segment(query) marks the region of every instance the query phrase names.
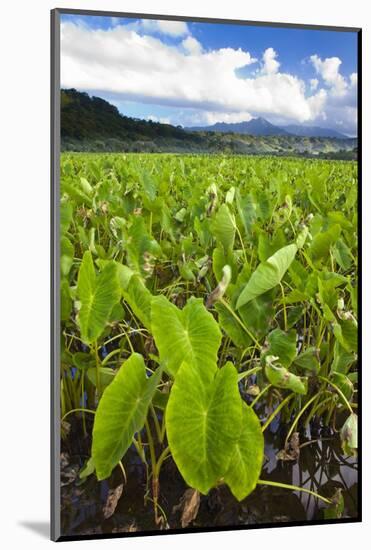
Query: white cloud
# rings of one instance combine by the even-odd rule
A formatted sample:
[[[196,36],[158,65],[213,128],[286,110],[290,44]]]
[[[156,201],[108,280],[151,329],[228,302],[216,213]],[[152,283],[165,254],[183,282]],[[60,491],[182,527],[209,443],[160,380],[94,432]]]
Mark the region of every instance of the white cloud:
[[[327,58],[323,60],[316,54],[309,57],[317,73],[322,77],[324,81],[331,89],[332,93],[340,96],[345,94],[347,87],[347,83],[345,78],[340,74],[339,69],[342,62],[340,58],[336,57]]]
[[[357,130],[357,73],[351,73],[348,78],[340,73],[340,68],[342,64],[342,60],[338,57],[334,57],[322,59],[317,55],[311,55],[310,60],[314,67],[316,72],[322,79],[327,89],[327,98],[323,107],[323,113],[328,121],[335,126],[339,126],[339,121],[342,121],[341,127],[343,131],[351,135],[355,135]]]
[[[200,124],[222,121],[238,122],[258,115],[265,116],[270,120],[305,122],[342,119],[341,108],[353,107],[346,115],[349,123],[356,107],[356,75],[352,74],[346,80],[339,72],[341,61],[337,58],[322,59],[315,54],[311,60],[327,89],[319,86],[318,79],[311,79],[311,92],[307,93],[307,84],[297,76],[280,71],[277,53],[273,48],[267,48],[263,55],[261,69],[243,78],[237,75],[239,69],[258,62],[250,53],[241,49],[227,48],[205,51],[197,40],[189,34],[182,41],[172,40],[172,44],[163,42],[160,36],[143,33],[143,25],[139,30],[137,22],[115,26],[107,30],[90,28],[70,22],[64,22],[61,31],[61,82],[63,87],[73,87],[97,94],[101,93],[120,101],[124,100],[176,107],[193,114],[200,113]],[[171,29],[173,38],[189,31],[185,24]],[[149,29],[154,24],[172,23],[161,21],[143,20]],[[173,118],[179,122],[180,118],[176,113]],[[170,27],[165,26],[166,32],[170,33]]]
[[[140,20],[140,25],[143,30],[150,32],[156,32],[174,37],[183,36],[189,33],[187,23],[180,21],[157,20],[145,19]]]
[[[265,50],[265,51],[263,55],[263,64],[262,73],[271,74],[277,73],[280,66],[280,63],[276,60],[277,54],[275,50],[271,47],[270,47]]]
[[[203,49],[201,44],[198,40],[191,36],[189,36],[182,41],[182,45],[185,51],[190,54],[196,55],[201,54]]]
[[[353,88],[353,86],[356,87],[357,85],[358,80],[357,73],[352,73],[350,76],[350,84]]]
[[[155,115],[149,115],[145,118],[148,120],[150,120],[154,122],[159,122],[165,124],[170,124],[170,119],[167,117],[158,117]]]
[[[314,91],[318,88],[319,82],[320,81],[316,78],[311,78],[309,82],[310,84],[310,88],[313,92]]]
[[[248,121],[253,118],[250,113],[245,111],[233,113],[214,112],[208,111],[203,111],[192,117],[191,119],[191,123],[197,125],[212,125],[218,122],[233,123]]]

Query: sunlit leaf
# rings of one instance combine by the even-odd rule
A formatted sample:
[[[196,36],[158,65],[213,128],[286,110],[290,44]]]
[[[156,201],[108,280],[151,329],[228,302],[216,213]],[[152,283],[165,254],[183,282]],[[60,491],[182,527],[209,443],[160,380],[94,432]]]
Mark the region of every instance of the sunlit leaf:
[[[242,415],[242,429],[240,437],[234,445],[229,467],[224,478],[234,496],[241,501],[253,491],[259,478],[262,468],[264,453],[264,441],[260,421],[252,409],[243,402]]]
[[[294,258],[297,251],[297,247],[294,243],[279,250],[272,256],[265,261],[261,263],[253,274],[245,287],[242,291],[238,299],[237,304],[238,309],[253,299],[273,288],[279,284]]]
[[[121,293],[117,275],[117,269],[114,262],[108,263],[100,274],[96,275],[92,259],[91,252],[87,251],[84,255],[80,268],[78,276],[77,291],[81,304],[78,319],[80,327],[82,340],[86,343],[91,343],[98,339],[107,324],[110,314],[114,305],[119,301]]]
[[[131,444],[133,436],[143,427],[147,414],[148,408],[161,376],[161,369],[157,370],[150,378],[147,377],[143,357],[136,353],[131,355],[129,359],[125,361],[109,386],[105,389],[99,403],[94,419],[92,450],[92,456],[96,469],[97,476],[99,480],[109,477],[113,469],[124,455]]]
[[[152,299],[151,319],[152,323],[152,331],[156,345],[160,353],[160,359],[165,368],[174,377],[183,362],[191,362],[203,371],[210,371],[214,373],[218,350],[221,340],[221,334],[217,323],[211,314],[206,309],[201,299],[190,298],[182,311],[163,296],[157,296]]]
[[[174,459],[180,472],[187,484],[205,494],[222,478],[229,466],[232,454],[235,450],[234,444],[240,438],[242,415],[242,404],[237,385],[237,372],[233,364],[228,364],[219,370],[215,367],[214,371],[209,370],[201,372],[199,367],[191,362],[184,362],[178,370],[174,385],[171,391],[166,413],[166,427],[169,445]]]
[[[218,242],[222,244],[226,252],[233,247],[235,236],[235,231],[236,223],[234,217],[229,208],[227,204],[223,204],[219,209],[214,219],[213,218],[212,228],[213,234]]]

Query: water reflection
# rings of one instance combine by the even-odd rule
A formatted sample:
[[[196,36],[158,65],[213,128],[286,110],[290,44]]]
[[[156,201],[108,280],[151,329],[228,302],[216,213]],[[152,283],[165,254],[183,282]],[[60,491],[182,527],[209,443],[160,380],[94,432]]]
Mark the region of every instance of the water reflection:
[[[301,447],[299,460],[294,462],[278,460],[276,454],[283,446],[285,434],[277,420],[265,433],[265,464],[260,478],[283,483],[292,484],[309,489],[327,497],[332,497],[337,489],[342,489],[345,504],[343,517],[357,518],[357,459],[343,457],[337,435],[324,428],[299,434]],[[146,470],[132,448],[126,456],[125,464],[128,480],[113,517],[104,519],[102,510],[109,490],[122,483],[122,474],[117,468],[109,480],[99,482],[92,476],[83,484],[76,480],[62,487],[62,531],[64,535],[75,535],[152,530],[160,529],[154,522],[151,502],[144,503],[146,490]],[[287,523],[295,521],[310,521],[323,519],[324,504],[311,495],[269,486],[258,486],[252,494],[240,503],[235,500],[225,485],[211,491],[208,496],[202,496],[198,515],[191,527],[195,528],[247,525],[267,523]],[[172,512],[187,488],[175,465],[170,459],[162,470],[160,504],[166,513],[168,525],[175,530],[180,528],[179,512]],[[70,467],[81,466],[81,454],[70,456]]]

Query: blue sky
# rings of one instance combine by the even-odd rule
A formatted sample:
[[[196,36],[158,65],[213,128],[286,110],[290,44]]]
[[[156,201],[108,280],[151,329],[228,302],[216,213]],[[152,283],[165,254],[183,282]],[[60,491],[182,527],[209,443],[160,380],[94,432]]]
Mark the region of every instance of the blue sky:
[[[276,124],[295,123],[333,128],[355,136],[356,128],[357,36],[355,32],[345,32],[208,23],[176,22],[90,16],[62,15],[61,86],[73,87],[104,98],[114,103],[124,115],[163,121],[184,126],[212,124],[219,121],[235,122],[261,116]]]

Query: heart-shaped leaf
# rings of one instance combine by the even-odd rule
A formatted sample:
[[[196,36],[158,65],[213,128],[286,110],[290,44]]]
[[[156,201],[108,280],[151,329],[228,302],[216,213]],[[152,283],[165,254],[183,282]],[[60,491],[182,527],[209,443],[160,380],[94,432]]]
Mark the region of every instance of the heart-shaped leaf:
[[[211,314],[206,309],[201,299],[190,298],[183,310],[179,309],[163,296],[157,296],[152,299],[151,317],[152,331],[156,345],[160,353],[160,359],[166,370],[174,377],[183,361],[192,363],[204,371],[214,372],[217,359],[217,354],[221,340],[221,335],[218,325]]]
[[[220,242],[226,252],[233,247],[235,236],[236,228],[236,224],[234,216],[231,212],[227,204],[223,204],[219,209],[212,223],[212,231],[218,243]]]
[[[80,268],[78,276],[77,291],[81,303],[81,307],[78,317],[82,340],[88,344],[97,340],[103,331],[109,319],[113,307],[119,300],[121,295],[116,266],[114,262],[109,262],[98,276],[96,275],[92,258],[91,252],[87,251],[84,255]]]
[[[123,364],[111,383],[105,390],[101,398],[95,415],[93,431],[92,454],[98,479],[101,480],[107,478],[124,455],[131,444],[133,436],[142,429],[147,415],[148,408],[161,376],[161,367],[148,379],[143,358],[140,354],[134,353]]]
[[[254,489],[259,478],[263,462],[264,452],[264,440],[260,422],[253,409],[243,403],[242,406],[242,430],[239,440],[235,443],[229,467],[224,479],[234,496],[240,501],[250,494]]]
[[[178,370],[174,385],[171,391],[166,413],[166,426],[169,445],[174,459],[180,472],[188,485],[205,494],[222,478],[229,466],[235,442],[240,438],[242,414],[241,400],[238,389],[237,380],[237,371],[231,363],[227,364],[221,369],[214,368],[214,374],[209,370],[200,371],[199,367],[191,362],[184,362]]]
[[[122,291],[124,299],[129,305],[134,314],[149,331],[151,328],[151,305],[152,295],[138,275],[133,275],[130,279],[125,290]]]

